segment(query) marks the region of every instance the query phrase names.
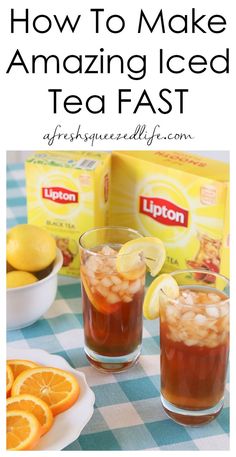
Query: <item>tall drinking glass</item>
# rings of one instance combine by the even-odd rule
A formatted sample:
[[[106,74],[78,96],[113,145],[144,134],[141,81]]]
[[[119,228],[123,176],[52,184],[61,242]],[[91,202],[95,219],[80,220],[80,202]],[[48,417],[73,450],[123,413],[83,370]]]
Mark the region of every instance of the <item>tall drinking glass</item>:
[[[85,348],[86,355],[90,363],[100,370],[116,372],[129,368],[137,361],[141,351],[142,329],[142,307],[143,301],[146,269],[144,261],[140,255],[136,265],[129,266],[129,272],[120,274],[117,269],[116,262],[118,252],[122,245],[128,241],[141,237],[137,231],[123,227],[104,227],[90,230],[84,233],[79,239],[81,266],[81,274]]]
[[[180,286],[180,297],[175,300],[163,295],[160,308],[160,336],[161,358],[161,399],[163,407],[169,416],[179,423],[187,425],[197,425],[209,422],[219,414],[223,406],[229,347],[229,283],[228,279],[216,273],[199,270],[176,271],[172,275]],[[207,283],[200,279],[204,277]]]

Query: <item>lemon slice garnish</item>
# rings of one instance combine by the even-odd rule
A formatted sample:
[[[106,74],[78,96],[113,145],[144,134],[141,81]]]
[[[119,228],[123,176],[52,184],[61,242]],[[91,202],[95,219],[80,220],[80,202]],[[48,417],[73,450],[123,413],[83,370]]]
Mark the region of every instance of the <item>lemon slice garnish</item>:
[[[162,274],[153,281],[149,287],[146,293],[143,306],[143,313],[146,318],[150,320],[155,319],[159,317],[160,299],[163,291],[166,296],[171,299],[176,299],[179,295],[179,287],[175,279],[171,275],[167,274]]]
[[[86,276],[83,271],[83,267],[81,265],[80,270],[81,282],[81,286],[82,288],[82,283],[86,293],[89,300],[96,309],[97,307],[97,305],[94,296],[90,290],[90,288],[86,278]]]
[[[165,247],[163,243],[160,239],[153,237],[143,237],[133,240],[129,241],[122,246],[118,253],[116,264],[117,270],[121,275],[128,279],[134,279],[140,275],[140,271],[143,270],[144,261],[152,276],[156,276],[160,271],[165,261],[166,255]]]

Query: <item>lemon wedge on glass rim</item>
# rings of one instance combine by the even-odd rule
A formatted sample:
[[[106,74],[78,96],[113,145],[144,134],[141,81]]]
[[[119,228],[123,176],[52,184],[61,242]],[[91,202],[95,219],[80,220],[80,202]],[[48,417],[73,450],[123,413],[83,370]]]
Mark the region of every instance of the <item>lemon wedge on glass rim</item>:
[[[179,287],[175,279],[171,275],[167,274],[162,274],[154,279],[147,291],[144,299],[143,308],[143,313],[146,318],[150,320],[155,319],[159,317],[160,301],[161,299],[164,300],[164,297],[171,299],[176,299],[179,295]]]
[[[117,271],[124,277],[131,280],[136,277],[140,276],[140,271],[143,266],[143,260],[150,272],[151,276],[156,276],[160,271],[165,261],[166,255],[165,247],[163,243],[160,239],[153,237],[141,237],[136,239],[126,242],[121,248],[118,253],[116,264]]]

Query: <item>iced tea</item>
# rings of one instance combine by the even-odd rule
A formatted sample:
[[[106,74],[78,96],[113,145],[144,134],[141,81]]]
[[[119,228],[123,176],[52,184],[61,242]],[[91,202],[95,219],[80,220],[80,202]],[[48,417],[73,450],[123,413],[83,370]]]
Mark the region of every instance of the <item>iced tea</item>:
[[[183,285],[180,289],[180,297],[176,300],[170,300],[161,306],[160,340],[161,344],[161,387],[162,403],[167,413],[174,419],[184,424],[195,425],[208,422],[214,418],[220,411],[223,405],[224,392],[228,358],[229,344],[229,307],[228,296],[222,291],[208,287],[201,286],[195,287]]]
[[[81,276],[85,345],[85,351],[90,363],[100,369],[108,371],[120,371],[133,365],[140,354],[142,337],[142,308],[144,292],[145,276],[145,263],[141,260],[135,271],[134,280],[127,279],[118,273],[116,266],[117,253],[122,244],[112,242],[112,243],[94,247],[89,250],[82,249],[81,256]]]

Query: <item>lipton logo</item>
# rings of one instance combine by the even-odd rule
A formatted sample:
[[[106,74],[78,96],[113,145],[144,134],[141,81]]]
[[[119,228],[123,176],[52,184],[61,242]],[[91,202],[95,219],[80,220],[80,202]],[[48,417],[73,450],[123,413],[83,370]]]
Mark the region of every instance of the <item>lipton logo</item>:
[[[75,192],[65,188],[59,187],[43,187],[42,190],[42,198],[50,200],[56,203],[63,204],[74,203],[78,203],[79,199],[79,197],[78,192]]]
[[[179,226],[188,227],[188,211],[182,208],[167,200],[160,198],[140,196],[139,205],[139,212],[146,215],[150,217],[156,221],[162,224],[172,226]]]

